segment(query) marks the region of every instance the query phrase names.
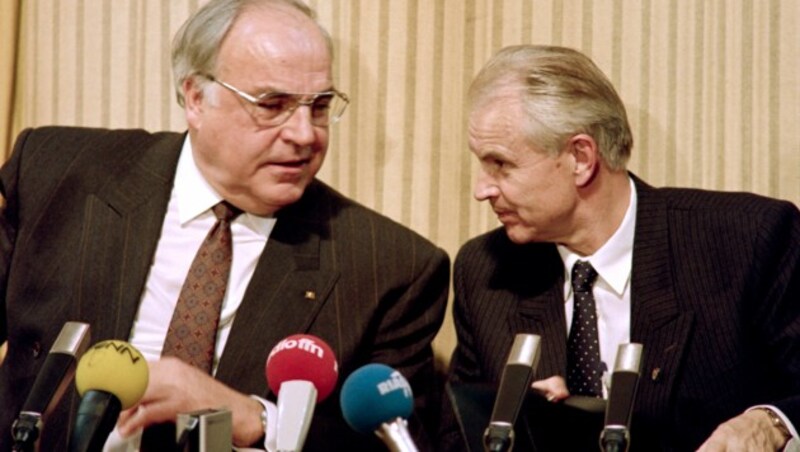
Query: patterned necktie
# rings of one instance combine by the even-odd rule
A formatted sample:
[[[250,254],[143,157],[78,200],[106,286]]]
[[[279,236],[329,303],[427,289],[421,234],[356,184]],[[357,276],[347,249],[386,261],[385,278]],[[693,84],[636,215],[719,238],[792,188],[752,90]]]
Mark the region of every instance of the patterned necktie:
[[[174,356],[207,372],[211,373],[221,307],[229,276],[232,258],[232,240],[230,222],[242,211],[223,201],[215,205],[212,209],[218,220],[214,225],[201,245],[192,263],[179,296],[167,334],[161,356]]]
[[[572,284],[574,295],[574,308],[572,322],[567,347],[567,384],[570,394],[602,397],[602,376],[603,372],[599,349],[596,308],[592,289],[597,273],[589,262],[579,261],[572,268]]]

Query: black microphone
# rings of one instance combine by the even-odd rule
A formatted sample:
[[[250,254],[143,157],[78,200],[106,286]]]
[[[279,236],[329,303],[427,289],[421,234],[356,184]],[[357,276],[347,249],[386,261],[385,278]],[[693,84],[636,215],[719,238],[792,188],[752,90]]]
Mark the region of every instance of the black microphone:
[[[484,433],[484,444],[486,452],[502,452],[512,450],[514,438],[514,425],[521,406],[529,390],[534,369],[538,363],[540,351],[540,336],[531,334],[517,334],[509,354],[506,366],[503,372],[494,405],[490,422]]]
[[[622,452],[627,451],[630,440],[630,422],[641,366],[642,345],[637,343],[619,344],[614,370],[611,377],[611,384],[605,416],[605,425],[600,437],[600,448],[606,452]]]
[[[12,431],[14,442],[13,451],[32,451],[42,429],[45,419],[59,402],[74,376],[77,361],[86,350],[90,341],[89,324],[71,321],[65,323],[50,350],[37,376],[19,415],[12,425]]]

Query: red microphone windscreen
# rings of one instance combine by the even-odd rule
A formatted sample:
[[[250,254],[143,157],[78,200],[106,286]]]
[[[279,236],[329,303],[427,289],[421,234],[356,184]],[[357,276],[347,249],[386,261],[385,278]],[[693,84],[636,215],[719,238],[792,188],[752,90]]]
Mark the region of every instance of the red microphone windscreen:
[[[319,338],[312,335],[298,334],[287,337],[279,342],[271,351],[268,357],[265,368],[266,377],[269,387],[274,393],[279,395],[281,384],[286,381],[298,380],[311,382],[317,390],[317,403],[321,402],[330,395],[336,384],[338,376],[338,365],[333,352],[329,345]]]

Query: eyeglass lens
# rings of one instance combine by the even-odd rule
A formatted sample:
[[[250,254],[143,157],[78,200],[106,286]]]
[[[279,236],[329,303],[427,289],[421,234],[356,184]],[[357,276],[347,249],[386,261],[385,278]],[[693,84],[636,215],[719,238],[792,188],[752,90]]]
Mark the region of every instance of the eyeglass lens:
[[[310,107],[312,124],[320,125],[326,125],[338,119],[342,109],[340,105],[343,101],[334,93],[320,93],[310,97],[286,93],[271,93],[262,98],[255,104],[259,107],[257,111],[258,119],[267,123],[283,122],[301,105]]]

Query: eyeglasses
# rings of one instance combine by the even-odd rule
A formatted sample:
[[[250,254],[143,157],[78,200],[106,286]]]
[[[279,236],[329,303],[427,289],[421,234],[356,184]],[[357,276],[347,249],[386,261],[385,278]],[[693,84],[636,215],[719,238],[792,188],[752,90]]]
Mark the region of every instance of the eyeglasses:
[[[318,93],[295,93],[269,92],[254,96],[239,89],[210,75],[203,75],[203,77],[222,86],[235,94],[252,106],[251,115],[260,126],[267,127],[277,126],[285,123],[299,106],[309,106],[311,113],[311,123],[316,126],[327,126],[337,122],[342,116],[349,102],[347,95],[334,89]]]

